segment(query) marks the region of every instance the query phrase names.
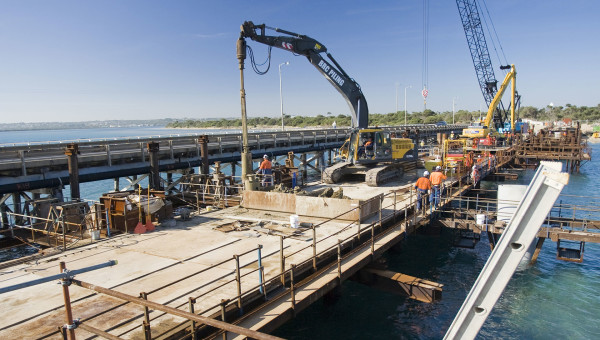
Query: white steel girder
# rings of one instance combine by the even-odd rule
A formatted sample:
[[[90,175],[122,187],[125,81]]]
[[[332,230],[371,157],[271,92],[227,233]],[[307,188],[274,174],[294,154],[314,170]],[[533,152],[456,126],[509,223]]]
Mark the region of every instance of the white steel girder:
[[[444,339],[474,339],[509,281],[526,251],[536,236],[540,227],[554,204],[564,186],[568,183],[569,174],[562,172],[562,162],[541,162],[540,166],[535,174],[515,212],[469,293],[447,332]]]

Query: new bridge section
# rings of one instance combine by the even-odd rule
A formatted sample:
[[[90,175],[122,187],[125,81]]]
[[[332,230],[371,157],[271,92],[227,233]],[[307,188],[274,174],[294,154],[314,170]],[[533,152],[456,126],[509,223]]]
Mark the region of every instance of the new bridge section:
[[[76,144],[77,168],[79,182],[88,182],[150,173],[151,157],[148,146],[152,143],[158,146],[157,156],[160,172],[168,172],[200,166],[205,159],[207,164],[218,161],[235,164],[239,161],[242,144],[242,133],[222,133],[209,135],[192,135],[157,137],[140,137],[116,139],[88,140],[83,139],[67,141],[12,144],[0,145],[0,194],[14,193],[39,189],[60,187],[69,183],[69,161],[66,152],[68,147]],[[273,156],[284,155],[291,151],[297,154],[320,152],[339,148],[349,136],[350,129],[303,129],[299,130],[255,132],[249,134],[249,146],[255,159],[266,153]],[[433,138],[441,134],[460,133],[464,125],[408,125],[386,128],[400,136],[405,132],[414,139]]]

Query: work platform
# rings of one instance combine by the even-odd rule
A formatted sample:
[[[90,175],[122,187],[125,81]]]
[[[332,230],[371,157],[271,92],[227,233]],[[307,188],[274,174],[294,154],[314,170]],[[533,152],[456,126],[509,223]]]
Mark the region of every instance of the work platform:
[[[144,234],[123,234],[58,254],[13,266],[4,277],[0,288],[58,274],[58,262],[65,262],[68,269],[73,270],[117,259],[118,265],[77,275],[75,279],[133,297],[144,296],[150,301],[186,311],[190,310],[190,297],[196,314],[224,320],[251,330],[268,332],[366,266],[425,222],[429,212],[413,214],[414,194],[411,189],[415,178],[414,174],[399,182],[376,188],[366,187],[362,182],[339,185],[350,198],[347,204],[351,209],[369,209],[358,216],[329,218],[300,215],[300,229],[289,228],[290,213],[265,210],[248,209],[243,206],[204,212],[188,221],[178,221],[175,226],[157,228],[156,232]],[[153,338],[190,334],[190,320],[151,309],[145,315],[143,306],[76,286],[72,284],[70,294],[73,318],[81,318],[82,327],[77,328],[79,336],[92,336],[88,329],[104,331],[121,338],[144,337],[144,320],[148,320]],[[3,305],[11,307],[0,310],[0,338],[61,338],[57,328],[65,323],[64,302],[60,286],[53,282],[43,284],[2,294]],[[215,328],[207,329],[198,323],[195,327],[200,334],[215,334]],[[434,283],[424,281],[419,284],[434,292],[441,288]],[[324,199],[315,197],[316,201],[328,204]],[[264,308],[251,310],[266,303]],[[250,225],[261,221],[261,225]]]
[[[206,337],[220,336],[224,329],[228,338],[239,336],[265,339],[270,338],[267,333],[348,279],[366,270],[384,252],[421,227],[428,224],[432,213],[437,215],[473,188],[466,175],[449,180],[439,210],[414,211],[415,195],[412,189],[417,173],[405,175],[402,180],[379,187],[368,187],[363,183],[353,182],[328,186],[344,190],[344,195],[351,198],[344,203],[316,197],[312,203],[299,203],[303,198],[260,192],[275,208],[261,206],[261,199],[246,197],[252,203],[215,211],[204,210],[189,220],[158,226],[155,232],[140,235],[122,234],[57,254],[37,258],[5,268],[0,292],[7,287],[59,273],[59,262],[64,262],[70,271],[117,259],[118,265],[76,275],[70,287],[70,304],[65,304],[61,286],[51,282],[1,294],[3,303],[10,307],[0,310],[0,338],[62,338],[59,328],[65,324],[65,305],[71,306],[73,317],[82,319],[76,331],[80,337],[98,335],[110,338],[180,338],[195,335]],[[382,273],[405,285],[410,280],[427,291],[426,296],[410,296],[425,301],[441,293],[441,285],[423,280]],[[507,165],[515,158],[513,149],[495,150],[497,166]],[[478,161],[482,177],[492,174],[496,167],[484,157]],[[292,215],[299,215],[299,228],[289,228]],[[311,191],[323,188],[322,184],[312,183]],[[80,245],[92,240],[80,240]]]

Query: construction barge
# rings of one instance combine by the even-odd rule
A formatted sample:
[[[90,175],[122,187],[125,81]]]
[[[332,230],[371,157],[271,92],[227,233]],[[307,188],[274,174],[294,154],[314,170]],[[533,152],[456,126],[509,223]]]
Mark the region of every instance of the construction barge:
[[[490,221],[494,221],[494,207],[501,203],[467,196],[476,184],[469,177],[468,169],[453,169],[438,207],[416,211],[414,182],[421,170],[414,168],[400,179],[384,186],[370,187],[355,181],[339,184],[308,183],[303,189],[309,193],[285,192],[285,185],[274,191],[243,191],[232,177],[221,172],[217,163],[217,171],[211,174],[190,175],[179,181],[181,192],[172,194],[156,189],[107,193],[91,208],[82,202],[57,202],[55,198],[40,198],[29,203],[25,214],[7,213],[10,229],[2,230],[25,242],[44,242],[54,247],[32,256],[1,264],[6,273],[0,291],[3,303],[0,336],[4,338],[63,338],[75,331],[79,337],[99,336],[111,339],[130,338],[157,339],[235,337],[265,339],[275,338],[268,333],[320,298],[333,291],[348,278],[378,288],[390,290],[427,303],[442,298],[443,284],[390,271],[376,265],[377,259],[412,233],[439,222],[457,231],[457,247],[476,242],[482,231],[487,232],[492,248],[504,228],[498,223],[482,225],[476,221],[482,213]],[[583,242],[598,242],[598,221],[578,220],[573,212],[573,218],[548,218],[548,225],[539,234],[557,242],[557,254],[570,261],[583,260]],[[525,139],[514,147],[475,149],[482,176],[510,177],[505,170],[533,161],[518,162],[519,150],[539,141]],[[287,168],[279,173],[279,182],[289,184],[295,174],[302,177],[289,154]],[[560,239],[579,242],[580,249],[560,249]],[[153,200],[167,202],[153,210],[143,208],[154,204]],[[589,160],[583,151],[573,162]],[[539,159],[557,155],[554,150],[546,155],[537,153]],[[49,277],[53,279],[42,284],[37,281]],[[128,200],[137,195],[137,205]],[[73,275],[56,276],[64,271]]]

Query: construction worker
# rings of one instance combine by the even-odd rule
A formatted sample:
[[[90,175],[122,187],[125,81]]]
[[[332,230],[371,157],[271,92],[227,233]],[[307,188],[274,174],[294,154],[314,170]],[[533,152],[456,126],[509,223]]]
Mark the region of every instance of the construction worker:
[[[368,154],[370,154],[373,150],[373,141],[371,137],[369,137],[368,140],[364,141],[362,146],[360,146],[358,152],[360,158],[362,156],[366,158]]]
[[[259,173],[263,175],[262,182],[262,186],[264,187],[270,185],[272,185],[272,165],[270,160],[269,159],[268,155],[265,154],[263,157],[263,160],[260,165],[259,169],[257,173]]]
[[[432,194],[430,197],[430,202],[435,206],[439,205],[443,181],[447,179],[447,176],[443,174],[441,166],[436,166],[435,171],[430,175],[430,179],[432,187]]]
[[[472,166],[471,178],[473,183],[473,187],[477,187],[478,183],[479,185],[480,177],[480,173],[477,164],[476,164]]]
[[[418,179],[415,185],[415,188],[417,192],[417,211],[421,210],[421,205],[423,199],[423,208],[425,208],[426,202],[425,198],[430,190],[431,190],[431,183],[428,177],[430,172],[426,171],[422,174],[424,175]]]

